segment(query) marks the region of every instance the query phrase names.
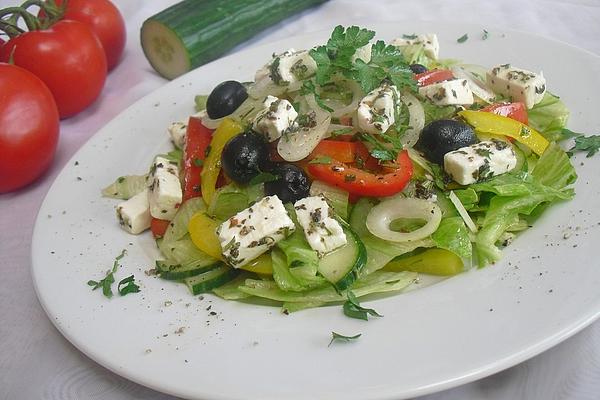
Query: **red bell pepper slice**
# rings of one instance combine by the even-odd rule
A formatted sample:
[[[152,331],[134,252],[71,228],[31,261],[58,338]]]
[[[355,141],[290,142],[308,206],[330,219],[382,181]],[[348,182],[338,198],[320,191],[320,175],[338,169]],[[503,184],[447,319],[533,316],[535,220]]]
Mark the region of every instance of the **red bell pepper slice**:
[[[328,156],[335,160],[346,163],[350,163],[354,162],[357,151],[357,142],[352,142],[333,140],[322,140],[315,148],[307,158],[312,159],[322,156]]]
[[[506,117],[516,120],[528,126],[528,115],[527,110],[525,104],[521,102],[517,102],[511,103],[506,102],[504,103],[498,103],[492,104],[480,110],[485,112],[489,112]]]
[[[186,139],[184,149],[184,182],[183,201],[187,200],[191,198],[201,196],[201,191],[200,187],[201,179],[200,174],[202,170],[202,164],[206,156],[206,150],[210,144],[213,130],[205,127],[199,118],[190,117],[188,123],[186,135]]]
[[[152,218],[150,227],[152,234],[154,238],[162,238],[164,235],[166,231],[169,226],[170,222],[169,220],[161,220],[163,219]]]
[[[352,194],[363,196],[378,197],[390,196],[403,190],[409,182],[413,172],[413,166],[406,150],[399,152],[396,162],[399,167],[392,169],[387,169],[379,173],[372,173],[364,170],[335,160],[330,163],[324,164],[309,164],[307,167],[308,171],[314,178],[338,187],[347,191]]]
[[[426,86],[431,84],[453,79],[455,78],[451,70],[443,69],[437,69],[431,70],[426,72],[414,75],[416,80],[419,86]]]

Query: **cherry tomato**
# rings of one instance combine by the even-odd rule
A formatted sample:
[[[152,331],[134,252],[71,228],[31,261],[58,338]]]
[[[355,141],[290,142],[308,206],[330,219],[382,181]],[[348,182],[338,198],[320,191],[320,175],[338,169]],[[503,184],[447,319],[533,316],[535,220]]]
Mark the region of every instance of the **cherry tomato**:
[[[412,175],[413,170],[412,163],[406,151],[399,152],[396,162],[399,166],[394,169],[389,169],[381,173],[373,173],[336,161],[325,164],[309,164],[307,168],[309,172],[314,178],[346,190],[351,194],[366,196],[383,197],[395,194],[403,190],[408,183]]]
[[[81,22],[89,26],[99,39],[105,52],[108,71],[112,70],[118,63],[124,50],[126,40],[126,32],[124,20],[117,7],[110,0],[69,0],[63,19],[73,20]],[[56,4],[60,6],[64,0],[55,0]],[[40,16],[44,15],[40,12]]]
[[[0,193],[11,191],[24,186],[36,179],[48,168],[52,161],[57,147],[59,128],[59,117],[57,108],[51,93],[44,83],[37,77],[23,68],[8,64],[0,63]]]
[[[422,73],[414,75],[416,79],[419,86],[426,86],[431,84],[453,79],[454,79],[454,75],[453,75],[452,71],[444,69],[435,69],[437,70],[432,70]]]
[[[513,103],[500,103],[492,104],[482,109],[481,111],[490,112],[516,120],[528,126],[528,116],[526,107],[524,103],[518,102]]]
[[[26,32],[11,39],[0,49],[0,61],[7,62],[12,54],[14,64],[23,67],[38,76],[48,87],[53,95],[59,110],[60,117],[65,118],[75,115],[90,105],[98,96],[103,88],[106,77],[106,59],[99,40],[85,24],[75,21],[63,20],[44,30]]]

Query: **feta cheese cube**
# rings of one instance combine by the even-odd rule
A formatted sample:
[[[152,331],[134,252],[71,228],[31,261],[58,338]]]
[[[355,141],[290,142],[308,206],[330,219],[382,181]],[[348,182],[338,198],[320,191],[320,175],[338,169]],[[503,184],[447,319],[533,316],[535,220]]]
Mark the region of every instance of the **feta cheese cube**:
[[[168,132],[171,137],[172,141],[177,148],[183,149],[185,142],[186,135],[187,131],[187,123],[182,121],[172,122],[168,128]]]
[[[467,185],[508,172],[515,168],[517,161],[515,153],[510,143],[494,139],[490,141],[483,141],[470,146],[463,147],[459,149],[445,154],[444,157],[444,169],[455,181],[462,185]]]
[[[255,82],[268,78],[276,84],[284,86],[296,83],[315,74],[317,69],[317,65],[307,50],[296,51],[292,48],[280,54],[274,54],[271,62],[264,66],[255,73]]]
[[[426,56],[432,59],[437,60],[439,55],[439,42],[436,34],[420,34],[413,38],[406,38],[406,37],[394,39],[391,44],[397,47],[403,47],[411,45],[423,45],[424,52]]]
[[[121,227],[132,234],[138,234],[149,228],[151,223],[151,217],[149,208],[148,189],[144,189],[143,191],[125,201],[117,205],[116,213]]]
[[[527,70],[512,67],[510,64],[503,64],[493,68],[487,73],[486,78],[487,82],[494,92],[510,98],[516,102],[523,102],[526,106],[529,109],[542,100],[546,90],[546,81],[542,74],[537,74]]]
[[[334,214],[333,210],[329,205],[323,196],[312,196],[297,201],[294,205],[299,223],[303,228],[307,240],[310,246],[321,255],[328,253],[346,244],[347,240],[346,236],[339,222],[333,218]]]
[[[282,99],[268,95],[264,102],[266,108],[257,114],[253,122],[253,130],[264,135],[268,142],[272,142],[280,138],[294,123],[298,116],[298,114],[292,105],[288,100]]]
[[[179,178],[179,172],[176,164],[161,156],[157,156],[151,169],[151,173],[149,176],[149,196],[150,214],[155,218],[166,220],[171,220],[174,216],[178,208],[182,201],[182,190]]]
[[[391,125],[395,124],[395,119],[396,109],[399,104],[400,95],[395,85],[384,84],[370,92],[360,101],[357,112],[358,122],[359,127],[364,131],[368,133],[375,134],[387,131]]]
[[[419,94],[433,102],[434,104],[442,106],[445,105],[469,105],[474,103],[473,93],[466,79],[454,79],[446,81],[430,84],[419,88]]]
[[[276,195],[265,197],[250,207],[241,211],[221,224],[217,229],[217,233],[222,249],[222,253],[227,263],[236,268],[243,266],[267,251],[279,241],[283,239],[295,230],[295,225],[288,215],[280,199]]]

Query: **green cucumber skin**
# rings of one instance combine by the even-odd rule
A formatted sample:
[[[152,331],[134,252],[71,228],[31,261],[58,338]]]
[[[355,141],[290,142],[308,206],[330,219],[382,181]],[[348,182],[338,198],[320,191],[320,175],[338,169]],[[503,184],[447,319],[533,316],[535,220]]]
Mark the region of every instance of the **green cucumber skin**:
[[[192,295],[196,295],[212,291],[214,289],[223,285],[232,280],[238,275],[240,271],[226,266],[223,266],[220,273],[206,280],[202,280],[203,274],[190,278],[185,279],[185,283],[191,291]],[[206,274],[213,274],[217,272],[216,270],[211,270],[204,273]]]
[[[356,233],[350,229],[349,225],[343,221],[339,220],[349,241],[352,240],[358,248],[358,254],[353,265],[349,268],[347,273],[336,282],[331,282],[340,292],[350,288],[355,281],[359,278],[360,273],[367,262],[367,253],[364,245]]]
[[[180,39],[187,52],[190,63],[192,69],[218,58],[237,45],[249,39],[260,32],[284,19],[310,7],[323,3],[328,0],[185,0],[164,10],[149,18],[146,22],[152,20],[160,23],[175,33]],[[141,29],[144,30],[145,22]]]
[[[172,265],[170,266],[165,263],[160,261],[156,261],[156,266],[161,278],[168,280],[181,280],[199,275],[203,273],[225,265],[221,262],[212,263],[207,265],[199,266],[190,268],[184,265],[178,264]]]

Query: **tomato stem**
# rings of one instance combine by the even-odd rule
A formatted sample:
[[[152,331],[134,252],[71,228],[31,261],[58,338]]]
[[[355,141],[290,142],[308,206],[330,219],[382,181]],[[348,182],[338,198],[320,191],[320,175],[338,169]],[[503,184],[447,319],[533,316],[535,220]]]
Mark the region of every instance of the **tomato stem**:
[[[4,9],[0,10],[0,19],[8,15],[12,15],[8,20],[14,21],[18,21],[18,18],[23,18],[24,21],[29,31],[39,30],[40,26],[39,20],[34,15],[30,13],[25,9],[21,7],[9,7]],[[7,21],[1,21],[5,23]]]
[[[12,38],[18,36],[23,33],[24,33],[24,30],[19,27],[15,24],[13,24],[7,21],[1,20],[0,21],[0,30],[10,38]]]

